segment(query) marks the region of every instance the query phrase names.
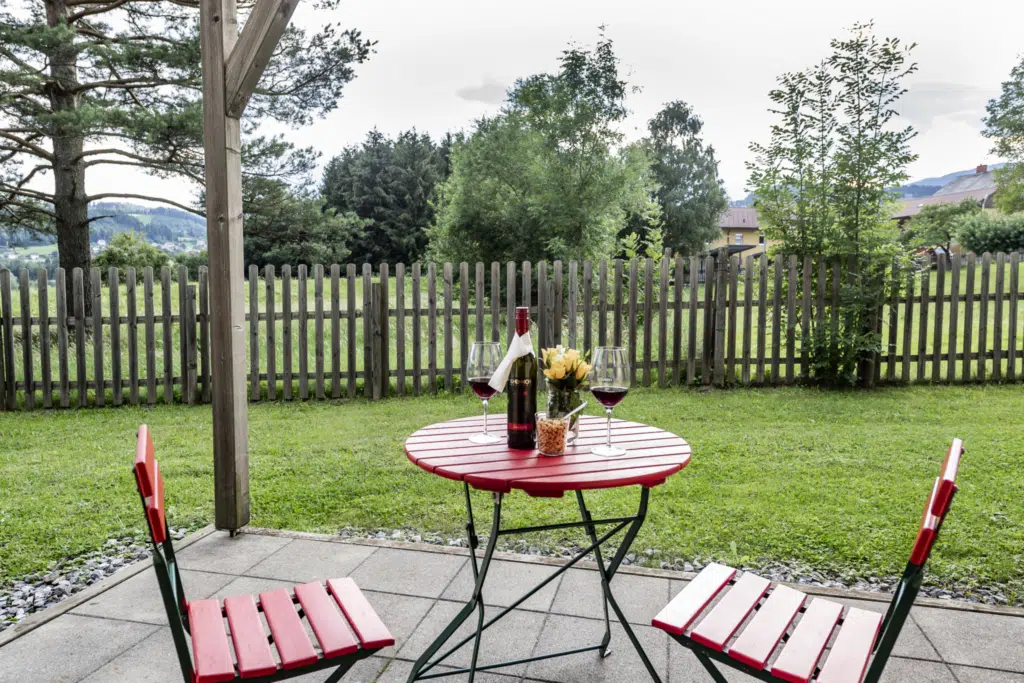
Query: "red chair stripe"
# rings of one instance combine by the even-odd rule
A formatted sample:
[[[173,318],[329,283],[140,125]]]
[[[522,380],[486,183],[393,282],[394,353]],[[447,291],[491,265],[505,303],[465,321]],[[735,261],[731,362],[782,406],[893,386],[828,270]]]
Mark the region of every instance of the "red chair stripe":
[[[318,657],[294,606],[291,597],[286,589],[281,588],[276,590],[259,594],[260,602],[284,669],[291,669],[308,665],[317,661]]]
[[[188,615],[193,648],[193,657],[197,683],[218,683],[234,680],[236,676],[230,647],[224,625],[220,603],[216,600],[199,600],[190,602],[188,606]]]
[[[331,579],[327,582],[328,588],[340,607],[365,649],[377,649],[393,645],[395,641],[393,636],[381,620],[356,584],[350,577],[349,578]]]
[[[223,603],[237,659],[240,677],[247,678],[270,675],[277,671],[277,666],[255,603],[250,595],[226,598]]]
[[[771,675],[791,683],[808,683],[814,671],[832,632],[842,613],[842,604],[816,598],[810,604],[772,667]]]
[[[915,540],[910,559],[910,563],[920,566],[926,562],[936,539],[941,518],[932,512],[938,499],[941,486],[941,479],[936,479],[929,501],[925,508],[918,534]]]
[[[151,533],[151,537],[155,544],[166,541],[166,527],[163,483],[159,469],[159,465],[155,459],[153,446],[148,427],[142,424],[139,429],[137,440],[136,457],[134,466],[138,488],[144,499],[144,506]]]
[[[776,586],[768,598],[733,644],[728,653],[731,657],[750,666],[760,669],[764,668],[769,658],[807,598],[806,594],[785,586]]]
[[[937,494],[932,502],[931,513],[942,518],[948,512],[952,497],[956,489],[956,480],[960,459],[963,452],[963,445],[961,439],[954,439],[944,461],[940,478]]]
[[[152,496],[155,489],[154,470],[155,456],[148,425],[141,425],[138,432],[135,465],[138,483],[141,492],[144,497]]]
[[[688,626],[734,576],[736,570],[713,562],[702,570],[652,621],[653,625],[673,635],[682,635]]]
[[[846,616],[838,635],[829,653],[825,664],[817,679],[817,683],[861,683],[866,670],[869,658],[882,621],[882,616],[877,613],[855,608],[851,608]]]
[[[325,658],[329,658],[354,653],[359,649],[358,643],[346,625],[344,619],[320,582],[296,585],[294,590],[316,637]]]
[[[744,574],[700,623],[693,630],[690,635],[691,639],[721,652],[729,639],[753,609],[770,586],[770,581],[748,572]]]

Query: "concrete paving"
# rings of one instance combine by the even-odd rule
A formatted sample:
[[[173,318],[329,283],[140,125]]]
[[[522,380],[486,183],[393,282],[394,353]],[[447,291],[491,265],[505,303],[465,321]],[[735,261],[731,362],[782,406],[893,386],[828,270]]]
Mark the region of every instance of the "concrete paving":
[[[286,534],[247,532],[234,537],[216,532],[190,544],[178,554],[189,599],[255,593],[272,587],[352,575],[395,636],[397,645],[357,664],[343,679],[346,683],[402,683],[415,659],[456,613],[471,591],[471,572],[466,551],[431,546]],[[178,683],[182,681],[153,570],[148,567],[132,576],[115,575],[82,599],[52,608],[15,632],[25,633],[0,646],[0,683]],[[1024,610],[981,610],[967,606],[924,601],[913,610],[882,681],[890,683],[1024,683]],[[534,656],[598,643],[603,632],[600,586],[595,570],[575,568],[558,577],[484,635],[481,662]],[[649,625],[651,617],[686,584],[687,576],[676,573],[627,568],[612,583],[618,600],[664,682],[712,683],[692,654]],[[612,656],[602,659],[594,652],[528,663],[475,677],[481,683],[547,682],[552,683],[641,683],[650,679],[619,625],[613,625]],[[551,560],[506,555],[494,564],[489,592],[495,606],[505,606],[555,570]],[[866,609],[884,611],[888,603],[833,591],[830,598]],[[469,664],[468,646],[445,662],[457,667]],[[302,683],[324,680],[327,671],[290,679]],[[744,682],[755,679],[725,670],[727,681]],[[444,680],[466,680],[463,675]]]

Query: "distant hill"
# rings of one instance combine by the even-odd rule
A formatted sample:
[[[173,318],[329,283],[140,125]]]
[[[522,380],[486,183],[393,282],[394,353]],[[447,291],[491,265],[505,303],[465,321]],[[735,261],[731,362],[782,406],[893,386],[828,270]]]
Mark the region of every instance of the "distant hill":
[[[913,186],[934,186],[941,187],[960,177],[975,174],[975,168],[954,172],[938,177],[931,177],[913,181],[902,187]],[[988,164],[988,170],[995,170],[1005,167],[1005,163]]]
[[[102,240],[109,241],[111,236],[120,232],[134,231],[142,234],[152,243],[159,244],[185,242],[190,243],[206,240],[206,223],[203,217],[172,207],[150,207],[127,203],[97,203],[89,205],[89,216],[94,219],[90,226],[90,241],[96,243]]]

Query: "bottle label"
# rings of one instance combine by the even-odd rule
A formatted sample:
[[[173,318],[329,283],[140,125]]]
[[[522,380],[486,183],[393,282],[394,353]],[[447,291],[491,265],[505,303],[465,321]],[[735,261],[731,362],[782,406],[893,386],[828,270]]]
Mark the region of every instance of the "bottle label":
[[[507,427],[508,431],[528,432],[532,431],[536,428],[536,424],[518,423],[508,423]]]

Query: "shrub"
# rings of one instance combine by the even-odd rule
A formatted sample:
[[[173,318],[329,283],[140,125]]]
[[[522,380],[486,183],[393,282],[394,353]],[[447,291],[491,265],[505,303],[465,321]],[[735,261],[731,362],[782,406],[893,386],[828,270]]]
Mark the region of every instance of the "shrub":
[[[198,273],[200,266],[208,266],[208,252],[205,250],[199,252],[179,255],[175,260],[176,264],[187,268],[189,280],[193,282],[198,280]],[[177,278],[177,271],[173,274]]]
[[[113,235],[107,248],[93,259],[93,265],[100,269],[103,277],[107,279],[109,268],[114,267],[119,268],[119,277],[123,282],[127,267],[135,267],[137,280],[142,280],[144,267],[150,266],[156,271],[169,263],[169,258],[167,254],[148,243],[143,236],[135,232],[124,232]]]
[[[957,239],[965,251],[981,254],[1002,252],[1007,253],[1024,249],[1024,214],[1017,214],[1006,216],[991,216],[987,214],[978,214],[964,219]]]

